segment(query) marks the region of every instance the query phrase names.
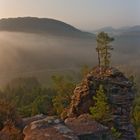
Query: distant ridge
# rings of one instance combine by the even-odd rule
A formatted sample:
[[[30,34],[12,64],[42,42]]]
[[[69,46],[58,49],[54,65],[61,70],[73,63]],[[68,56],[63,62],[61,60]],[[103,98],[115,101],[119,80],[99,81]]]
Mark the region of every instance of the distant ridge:
[[[105,27],[98,29],[92,32],[102,32],[100,31],[109,32],[107,33],[111,32],[115,32],[116,30],[116,29],[110,26],[106,26],[108,27]]]
[[[0,31],[11,31],[20,32],[37,33],[44,33],[50,35],[70,36],[75,37],[83,37],[90,38],[94,37],[94,34],[86,32],[84,32],[68,24],[61,21],[60,21],[53,19],[45,18],[27,17],[17,17],[19,18],[14,18],[0,19]]]
[[[113,35],[122,35],[133,36],[135,35],[138,36],[136,35],[140,36],[140,25],[137,25],[128,27],[126,26],[127,27],[118,28],[114,28],[110,26],[101,28],[97,30],[92,31],[92,33],[96,34],[97,33],[103,31]]]

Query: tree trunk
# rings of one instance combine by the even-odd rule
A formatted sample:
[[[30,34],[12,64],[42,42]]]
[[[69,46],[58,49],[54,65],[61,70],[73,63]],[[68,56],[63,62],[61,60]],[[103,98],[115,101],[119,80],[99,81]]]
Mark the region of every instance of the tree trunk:
[[[100,68],[101,65],[100,62],[101,64],[100,59],[100,54],[98,49],[97,53],[98,51],[98,64]]]

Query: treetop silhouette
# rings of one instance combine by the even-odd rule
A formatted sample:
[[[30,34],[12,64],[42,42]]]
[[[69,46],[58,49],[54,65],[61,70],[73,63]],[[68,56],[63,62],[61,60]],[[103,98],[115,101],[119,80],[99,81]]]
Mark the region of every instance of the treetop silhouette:
[[[103,32],[101,32],[97,35],[96,39],[97,45],[96,50],[98,54],[98,61],[99,67],[109,67],[110,65],[110,61],[111,55],[110,51],[113,50],[112,46],[110,44],[113,40],[114,42],[114,38],[110,37],[107,33]]]

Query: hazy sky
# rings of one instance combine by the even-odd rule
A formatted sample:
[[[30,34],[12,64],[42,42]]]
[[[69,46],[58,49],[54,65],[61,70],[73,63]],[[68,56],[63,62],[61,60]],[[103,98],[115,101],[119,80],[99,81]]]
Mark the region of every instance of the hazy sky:
[[[30,16],[39,17],[54,18],[66,22],[75,26],[81,29],[87,30],[91,30],[93,29],[102,27],[107,26],[119,27],[123,26],[140,25],[140,0],[0,0],[0,18],[15,17],[21,17]]]

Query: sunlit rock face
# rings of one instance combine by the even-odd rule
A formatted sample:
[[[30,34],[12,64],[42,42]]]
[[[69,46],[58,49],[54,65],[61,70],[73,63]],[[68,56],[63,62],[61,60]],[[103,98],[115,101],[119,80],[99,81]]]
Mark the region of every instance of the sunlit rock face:
[[[115,68],[96,67],[89,73],[75,89],[69,109],[67,111],[67,117],[75,117],[80,115],[84,113],[90,113],[89,108],[94,105],[94,102],[92,97],[96,95],[96,91],[99,87],[99,85],[103,85],[105,90],[105,92],[108,98],[108,102],[110,106],[112,115],[112,123],[114,127],[122,133],[121,139],[124,140],[135,140],[135,134],[134,129],[130,121],[130,115],[135,94],[133,88],[133,84],[129,79],[124,76],[124,74]]]
[[[24,140],[94,140],[101,140],[104,138],[106,138],[106,140],[112,140],[108,132],[108,128],[100,124],[93,120],[91,116],[88,114],[85,114],[81,115],[79,117],[69,118],[64,121],[54,116],[50,116],[31,122],[25,127],[23,132],[25,136]]]
[[[42,119],[41,119],[34,121],[30,123],[25,127],[23,132],[25,136],[24,140],[57,140],[55,139],[60,140],[78,140],[78,138],[71,129],[68,128],[63,122],[63,121],[58,118],[54,116],[49,116]]]
[[[78,136],[79,140],[112,140],[112,138],[109,132],[109,131],[108,127],[104,126],[101,124],[100,124],[94,120],[93,119],[91,115],[87,114],[83,114],[77,117],[69,118],[65,119],[65,124]]]
[[[21,128],[16,127],[14,123],[10,121],[9,122],[7,121],[4,125],[3,129],[0,131],[0,140],[23,140],[24,138],[24,136],[22,132]]]

